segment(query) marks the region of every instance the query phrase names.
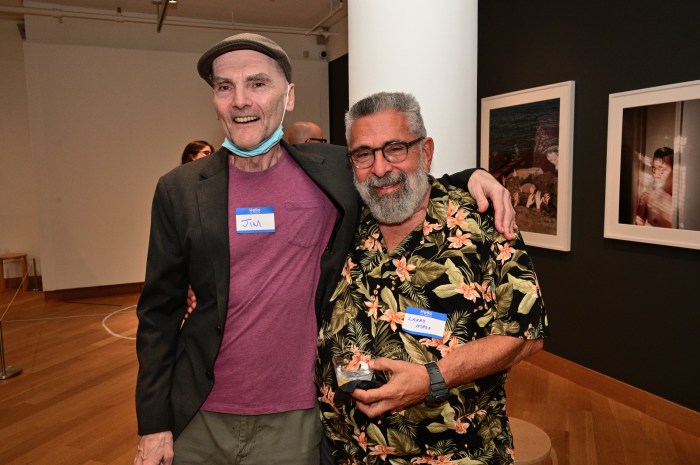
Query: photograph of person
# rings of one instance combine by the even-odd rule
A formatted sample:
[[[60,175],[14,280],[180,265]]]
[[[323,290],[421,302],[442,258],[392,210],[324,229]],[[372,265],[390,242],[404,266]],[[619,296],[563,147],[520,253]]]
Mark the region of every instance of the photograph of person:
[[[700,186],[694,181],[700,173],[700,100],[682,101],[626,108],[623,112],[621,147],[619,214],[619,223],[639,226],[693,230],[700,230],[700,216],[692,213],[699,211]]]

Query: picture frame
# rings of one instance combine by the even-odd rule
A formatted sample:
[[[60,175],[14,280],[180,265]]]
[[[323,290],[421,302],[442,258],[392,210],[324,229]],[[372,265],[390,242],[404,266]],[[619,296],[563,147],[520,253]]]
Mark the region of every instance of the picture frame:
[[[700,249],[700,80],[611,94],[609,98],[608,135],[606,174],[604,236],[608,238],[696,249]]]
[[[481,102],[481,135],[480,166],[488,171],[510,190],[516,212],[516,221],[527,245],[566,251],[571,251],[571,219],[574,105],[575,81],[566,81],[559,83],[483,98]]]

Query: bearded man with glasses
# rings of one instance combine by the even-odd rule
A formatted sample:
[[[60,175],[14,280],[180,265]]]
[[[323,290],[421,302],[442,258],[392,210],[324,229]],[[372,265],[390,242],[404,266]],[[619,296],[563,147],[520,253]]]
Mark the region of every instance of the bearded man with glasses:
[[[427,136],[417,100],[408,93],[378,93],[356,103],[346,114],[346,132],[355,185],[364,203],[355,236],[335,290],[321,317],[316,375],[328,454],[324,463],[449,463],[512,464],[514,443],[506,414],[505,383],[509,367],[542,348],[547,329],[547,320],[536,275],[519,233],[512,241],[497,232],[492,212],[479,213],[476,201],[464,190],[443,184],[428,174],[434,151],[433,139]],[[374,379],[365,377],[372,370]]]

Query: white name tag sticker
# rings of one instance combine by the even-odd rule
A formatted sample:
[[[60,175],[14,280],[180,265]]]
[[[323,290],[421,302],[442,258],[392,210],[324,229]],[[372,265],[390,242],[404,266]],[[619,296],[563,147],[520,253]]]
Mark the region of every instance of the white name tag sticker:
[[[236,208],[236,230],[239,234],[262,233],[271,233],[275,232],[274,208],[270,206],[266,207]]]
[[[440,339],[443,337],[446,324],[447,315],[445,314],[424,309],[411,307],[407,307],[402,327],[404,331],[416,335]]]

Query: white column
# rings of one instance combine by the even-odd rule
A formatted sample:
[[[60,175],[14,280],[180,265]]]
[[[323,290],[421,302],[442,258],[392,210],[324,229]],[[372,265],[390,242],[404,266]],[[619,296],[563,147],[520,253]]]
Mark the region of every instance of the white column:
[[[477,56],[477,25],[478,7],[477,0],[350,0],[348,5],[349,101],[351,105],[362,98],[379,91],[399,91],[412,93],[420,103],[428,134],[435,139],[435,154],[431,171],[436,176],[476,166]]]

